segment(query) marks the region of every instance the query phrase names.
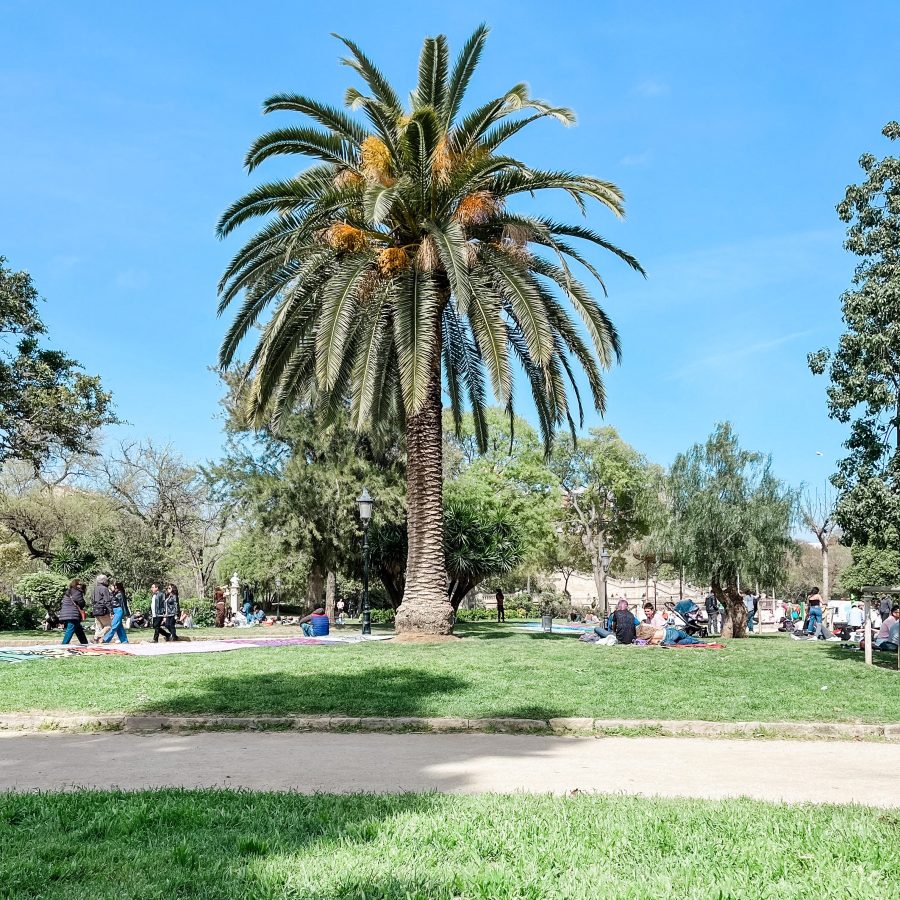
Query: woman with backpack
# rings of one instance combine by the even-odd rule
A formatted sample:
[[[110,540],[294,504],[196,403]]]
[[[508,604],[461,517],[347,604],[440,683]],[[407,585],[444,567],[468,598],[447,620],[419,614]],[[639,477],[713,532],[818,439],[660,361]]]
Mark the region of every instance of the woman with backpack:
[[[130,615],[124,585],[120,582],[113,582],[113,588],[110,592],[110,601],[112,608],[112,618],[109,630],[103,639],[104,644],[109,644],[114,636],[118,636],[120,643],[129,643],[123,620]]]
[[[88,641],[82,625],[85,613],[84,585],[77,579],[73,579],[70,583],[62,598],[59,620],[65,627],[65,632],[61,644],[68,645],[74,633],[81,645],[87,645]]]

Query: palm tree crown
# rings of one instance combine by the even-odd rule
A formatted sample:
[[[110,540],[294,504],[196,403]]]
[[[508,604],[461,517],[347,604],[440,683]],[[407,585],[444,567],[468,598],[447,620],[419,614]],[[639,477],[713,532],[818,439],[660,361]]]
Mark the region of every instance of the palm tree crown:
[[[362,429],[374,421],[415,417],[434,397],[429,388],[435,372],[458,422],[464,404],[472,408],[481,444],[486,439],[485,409],[488,378],[497,401],[512,412],[514,361],[526,374],[537,408],[543,435],[548,444],[558,424],[575,422],[571,396],[580,419],[582,408],[572,366],[573,359],[586,373],[594,406],[602,412],[606,400],[601,372],[619,353],[618,335],[605,312],[569,266],[575,260],[603,286],[595,266],[569,241],[579,239],[608,250],[640,272],[639,262],[589,228],[511,212],[506,201],[518,194],[557,189],[567,192],[583,211],[590,198],[622,216],[622,194],[612,183],[568,172],[533,169],[500,150],[507,140],[532,123],[547,116],[571,125],[573,112],[530,97],[523,83],[463,114],[463,98],[488,34],[481,25],[467,41],[451,69],[446,37],[427,38],[421,51],[417,85],[406,108],[381,72],[352,41],[340,37],[350,54],[343,62],[360,74],[368,93],[350,87],[345,102],[363,118],[297,94],[279,94],[264,102],[264,112],[294,111],[317,123],[278,128],[257,139],[245,158],[251,171],[272,155],[297,154],[317,161],[294,178],[262,184],[232,205],[222,216],[217,232],[223,237],[252,217],[272,218],[235,256],[220,282],[220,314],[243,292],[243,300],[221,347],[220,365],[230,366],[245,336],[271,308],[248,365],[250,413],[275,417],[298,402],[310,401],[334,407],[350,402],[354,424]],[[566,299],[584,327],[576,324],[560,297]]]

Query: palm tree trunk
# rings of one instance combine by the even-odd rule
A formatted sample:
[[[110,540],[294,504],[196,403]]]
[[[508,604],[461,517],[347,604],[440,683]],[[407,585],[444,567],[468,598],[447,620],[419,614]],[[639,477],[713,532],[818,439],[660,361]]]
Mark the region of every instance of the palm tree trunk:
[[[406,425],[407,459],[407,508],[408,548],[405,593],[395,619],[396,632],[401,633],[448,634],[452,631],[452,607],[447,594],[447,577],[443,542],[442,471],[442,416],[440,360],[440,339],[436,344],[426,403],[417,415],[408,417]]]

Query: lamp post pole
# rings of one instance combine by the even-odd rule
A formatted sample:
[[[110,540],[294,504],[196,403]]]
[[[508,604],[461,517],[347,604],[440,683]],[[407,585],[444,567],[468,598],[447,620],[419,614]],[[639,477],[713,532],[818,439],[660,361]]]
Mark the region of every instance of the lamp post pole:
[[[363,589],[363,596],[362,635],[371,635],[371,614],[369,598],[369,555],[368,532],[368,521],[365,521],[363,526],[364,534],[364,566]]]
[[[374,501],[365,487],[357,500],[360,518],[363,529],[364,575],[363,580],[362,635],[371,635],[371,614],[369,596],[369,557],[368,528],[371,520]]]
[[[608,552],[605,547],[601,555],[601,564],[603,571],[603,598],[604,620],[608,617],[609,613],[608,604],[608,593],[607,578],[611,560]]]

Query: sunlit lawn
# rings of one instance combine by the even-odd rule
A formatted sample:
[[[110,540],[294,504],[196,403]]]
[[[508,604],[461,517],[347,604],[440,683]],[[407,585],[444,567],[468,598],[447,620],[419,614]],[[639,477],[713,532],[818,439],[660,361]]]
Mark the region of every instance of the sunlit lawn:
[[[898,812],[848,807],[791,807],[744,800],[714,802],[580,796],[575,798],[423,795],[333,797],[168,790],[127,794],[0,795],[0,896],[39,898],[403,898],[570,898],[884,898],[896,896]]]
[[[900,721],[899,675],[887,667],[865,667],[860,653],[848,654],[835,644],[795,642],[780,634],[730,642],[725,650],[676,650],[588,645],[570,636],[523,633],[511,627],[490,623],[458,627],[465,638],[450,644],[401,644],[382,642],[352,646],[296,646],[150,658],[72,658],[0,665],[0,711],[144,712],[246,714],[328,714],[360,716],[558,717],[707,719],[725,721]]]

